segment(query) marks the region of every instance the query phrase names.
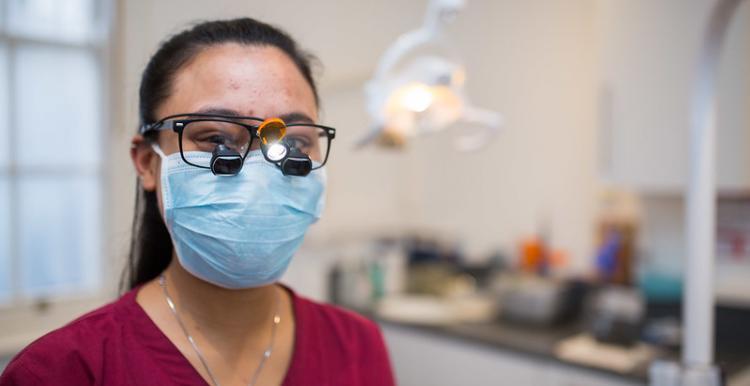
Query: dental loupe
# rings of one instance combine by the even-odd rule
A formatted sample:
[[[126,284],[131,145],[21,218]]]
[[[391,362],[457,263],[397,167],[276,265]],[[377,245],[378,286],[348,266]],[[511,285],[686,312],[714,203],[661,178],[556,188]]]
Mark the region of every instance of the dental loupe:
[[[479,149],[486,145],[502,125],[502,117],[499,113],[472,105],[464,89],[465,69],[454,49],[446,40],[443,27],[453,20],[465,4],[465,0],[431,0],[423,24],[420,28],[403,35],[386,51],[378,65],[374,76],[365,86],[367,109],[372,121],[372,130],[358,142],[359,147],[374,142],[383,146],[400,147],[411,138],[459,127],[463,131],[457,135],[456,145],[459,150],[470,151]]]
[[[295,146],[294,142],[289,140],[286,136],[286,125],[283,120],[276,118],[272,118],[263,122],[258,128],[257,133],[260,140],[260,146],[262,154],[267,161],[274,164],[281,170],[282,174],[292,176],[307,176],[311,171],[313,166],[310,157]]]
[[[219,144],[213,149],[210,167],[214,175],[223,176],[230,176],[237,175],[242,168],[244,162],[242,156],[236,151],[227,147],[225,144]]]

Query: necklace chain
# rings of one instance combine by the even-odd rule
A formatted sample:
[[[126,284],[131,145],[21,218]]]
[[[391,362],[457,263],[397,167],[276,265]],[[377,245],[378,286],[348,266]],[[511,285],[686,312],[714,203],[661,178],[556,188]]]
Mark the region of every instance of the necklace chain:
[[[185,325],[177,312],[175,304],[171,298],[167,289],[165,276],[163,274],[159,276],[159,284],[162,289],[168,305],[185,336],[191,345],[214,386],[220,386],[220,384],[210,368],[206,360],[198,346],[195,340],[188,331]],[[260,362],[247,386],[254,386],[263,367],[266,362],[271,356],[275,339],[277,327],[281,320],[278,312],[280,300],[277,292],[276,297],[276,304],[273,319],[271,337],[269,344],[264,352]]]

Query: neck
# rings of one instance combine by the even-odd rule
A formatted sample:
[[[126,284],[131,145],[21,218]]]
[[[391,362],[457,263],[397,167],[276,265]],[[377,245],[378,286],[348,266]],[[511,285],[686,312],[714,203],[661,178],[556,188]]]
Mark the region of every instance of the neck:
[[[226,289],[204,281],[187,272],[179,263],[177,257],[173,256],[172,261],[164,273],[167,289],[176,306],[179,313],[188,317],[203,329],[219,331],[223,334],[236,337],[266,330],[270,324],[274,314],[277,310],[277,303],[281,295],[280,290],[273,284],[255,288],[243,289]]]

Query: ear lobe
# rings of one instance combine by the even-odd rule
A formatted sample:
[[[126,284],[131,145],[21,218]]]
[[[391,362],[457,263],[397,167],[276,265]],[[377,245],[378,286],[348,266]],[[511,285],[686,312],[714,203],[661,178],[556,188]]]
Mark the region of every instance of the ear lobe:
[[[141,180],[141,184],[144,190],[149,191],[155,191],[158,178],[158,172],[160,164],[160,158],[153,150],[146,140],[140,135],[135,135],[131,143],[130,155],[137,173]]]

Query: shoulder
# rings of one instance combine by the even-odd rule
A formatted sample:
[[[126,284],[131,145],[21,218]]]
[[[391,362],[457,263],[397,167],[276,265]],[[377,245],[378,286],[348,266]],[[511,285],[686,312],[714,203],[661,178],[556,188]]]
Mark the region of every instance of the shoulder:
[[[310,352],[316,355],[323,355],[326,359],[320,366],[344,366],[336,371],[341,377],[350,376],[351,381],[357,379],[360,385],[394,385],[394,378],[387,349],[379,326],[374,322],[355,312],[333,305],[314,301],[294,294],[298,322],[297,327],[298,333],[304,335],[299,337],[308,348]]]
[[[45,384],[54,379],[64,379],[70,382],[65,384],[86,384],[93,380],[102,363],[104,354],[108,342],[118,335],[118,331],[121,327],[118,317],[122,303],[129,293],[118,300],[103,306],[79,317],[62,327],[47,333],[30,344],[15,356],[0,377],[0,386],[9,385],[26,385]]]

